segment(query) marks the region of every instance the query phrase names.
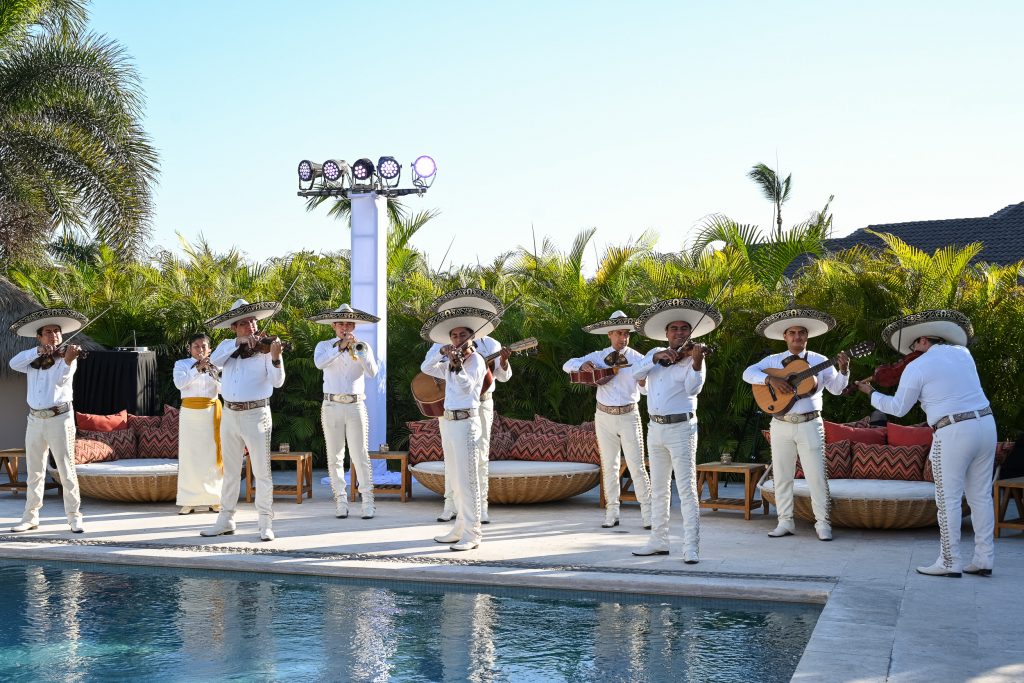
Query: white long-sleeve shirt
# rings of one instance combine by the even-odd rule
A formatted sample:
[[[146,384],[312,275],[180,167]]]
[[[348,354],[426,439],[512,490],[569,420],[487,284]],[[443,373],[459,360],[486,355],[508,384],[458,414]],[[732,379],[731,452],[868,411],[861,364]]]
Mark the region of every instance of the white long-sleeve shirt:
[[[228,339],[221,342],[211,354],[211,362],[222,370],[221,381],[223,398],[228,401],[235,402],[253,401],[270,398],[274,388],[279,388],[284,384],[285,375],[283,359],[280,367],[273,367],[270,353],[257,353],[246,359],[230,357],[237,347],[235,339]]]
[[[486,371],[485,363],[479,353],[473,353],[464,360],[461,373],[449,370],[448,356],[428,353],[421,365],[421,372],[445,381],[445,390],[444,409],[449,410],[463,410],[480,407],[480,395]]]
[[[795,402],[788,412],[798,414],[821,410],[823,405],[822,395],[825,388],[835,395],[840,395],[847,385],[849,380],[848,374],[841,374],[834,366],[830,366],[817,374],[817,384],[815,390],[810,396],[799,399]],[[748,367],[744,372],[742,377],[744,381],[752,385],[763,384],[768,375],[763,370],[767,368],[784,369],[783,361],[793,355],[788,351],[771,355]],[[812,351],[806,351],[803,357],[810,367],[829,360],[826,356]]]
[[[670,415],[686,413],[697,413],[697,397],[705,384],[707,368],[707,359],[705,358],[699,371],[693,369],[693,357],[687,357],[675,364],[665,368],[652,359],[655,353],[666,350],[664,346],[650,350],[632,369],[636,380],[647,379],[647,405],[649,413],[655,415]]]
[[[365,377],[375,377],[378,371],[378,365],[372,348],[367,343],[365,354],[354,359],[348,349],[340,350],[336,347],[337,338],[318,342],[314,352],[314,365],[323,371],[323,392],[333,394],[352,394],[363,395],[365,391]]]
[[[870,399],[871,405],[882,412],[898,417],[904,416],[918,400],[930,424],[934,424],[946,416],[989,407],[989,402],[982,389],[975,362],[968,349],[962,346],[941,344],[930,347],[925,353],[908,364],[903,371],[895,395],[891,396],[876,392],[872,393]]]
[[[500,342],[488,336],[473,340],[477,351],[483,358],[500,352],[503,347]],[[503,368],[500,357],[491,361],[492,375],[496,381],[489,387],[488,394],[493,393],[496,387],[496,382],[502,382],[510,381],[512,374],[511,362],[507,368]],[[440,355],[440,351],[443,345],[434,343],[428,351],[426,358],[436,357]]]
[[[173,370],[173,380],[176,387],[180,390],[182,398],[198,397],[216,399],[220,391],[221,383],[208,373],[198,371],[194,366],[197,360],[190,357],[176,361]]]
[[[73,377],[77,367],[77,358],[69,366],[62,357],[57,359],[51,367],[45,370],[30,367],[30,363],[38,358],[38,349],[30,348],[14,356],[9,363],[11,369],[27,374],[27,402],[31,409],[40,410],[73,401]]]
[[[596,399],[599,403],[609,406],[622,406],[638,402],[642,393],[646,394],[648,390],[639,386],[638,379],[634,375],[634,369],[636,365],[644,356],[630,347],[625,347],[622,352],[632,367],[624,367],[617,372],[611,381],[597,387]],[[605,368],[610,367],[603,361],[615,348],[610,346],[603,350],[590,353],[583,357],[570,359],[564,363],[563,370],[567,373],[577,371],[589,360],[596,368]]]

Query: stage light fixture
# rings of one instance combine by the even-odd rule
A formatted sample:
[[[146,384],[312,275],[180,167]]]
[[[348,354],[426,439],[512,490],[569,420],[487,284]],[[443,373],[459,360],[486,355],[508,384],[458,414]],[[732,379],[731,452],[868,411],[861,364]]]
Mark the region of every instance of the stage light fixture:
[[[300,182],[311,182],[322,175],[323,169],[323,165],[307,160],[302,160],[298,165],[298,175]]]
[[[352,174],[355,181],[359,181],[365,184],[370,184],[375,173],[373,162],[366,158],[361,158],[352,165]]]
[[[426,155],[421,155],[412,162],[412,181],[414,186],[423,189],[430,187],[435,178],[437,167],[433,158]]]
[[[343,185],[346,177],[351,179],[352,175],[351,169],[345,160],[328,159],[323,163],[322,168],[323,176],[328,182],[338,186]]]
[[[379,176],[385,183],[389,187],[395,187],[399,182],[401,171],[401,166],[393,156],[383,156],[379,158],[377,165],[377,172]]]

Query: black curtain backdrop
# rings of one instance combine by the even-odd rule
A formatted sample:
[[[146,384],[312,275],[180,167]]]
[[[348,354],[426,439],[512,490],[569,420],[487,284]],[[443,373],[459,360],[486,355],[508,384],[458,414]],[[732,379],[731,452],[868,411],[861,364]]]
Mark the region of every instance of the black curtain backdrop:
[[[134,415],[155,415],[160,413],[161,406],[158,395],[157,372],[157,361],[155,352],[113,351],[90,351],[87,358],[79,360],[73,382],[75,411],[100,415],[114,414],[123,409]]]

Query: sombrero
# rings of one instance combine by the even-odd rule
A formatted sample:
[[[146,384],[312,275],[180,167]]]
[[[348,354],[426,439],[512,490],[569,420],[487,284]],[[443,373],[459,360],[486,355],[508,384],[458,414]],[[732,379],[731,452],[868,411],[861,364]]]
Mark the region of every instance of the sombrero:
[[[474,332],[474,338],[480,338],[492,332],[500,321],[491,311],[473,307],[459,307],[444,310],[430,317],[423,325],[421,329],[421,337],[426,340],[444,345],[450,343],[449,335],[452,329],[460,327],[468,328]]]
[[[675,321],[686,321],[692,329],[689,339],[693,339],[713,331],[722,321],[722,314],[712,306],[702,301],[688,298],[677,298],[657,302],[642,312],[636,320],[636,330],[641,334],[652,339],[667,340],[666,326]]]
[[[779,312],[768,316],[757,325],[756,332],[769,339],[784,340],[784,332],[791,327],[802,327],[806,329],[808,338],[816,337],[826,333],[834,327],[836,323],[835,319],[829,314],[812,309],[799,309],[795,308]]]
[[[39,329],[46,326],[55,325],[60,327],[62,334],[74,333],[89,321],[87,317],[69,308],[47,308],[32,312],[11,324],[10,330],[19,336],[35,338]]]
[[[973,327],[968,317],[958,311],[947,309],[935,309],[923,311],[906,316],[888,325],[882,332],[882,339],[898,352],[905,354],[912,352],[911,346],[915,340],[923,336],[940,338],[951,344],[966,346],[973,336]]]
[[[484,290],[476,288],[460,288],[449,292],[437,298],[431,303],[429,310],[434,313],[453,308],[464,307],[478,308],[500,316],[504,308],[503,303],[493,294]]]
[[[593,334],[605,334],[611,331],[621,329],[626,329],[631,332],[636,331],[636,319],[628,317],[622,310],[616,310],[609,319],[593,323],[582,328],[586,332]]]
[[[224,329],[241,320],[250,317],[260,320],[270,317],[281,307],[278,302],[270,301],[250,303],[243,299],[238,299],[227,312],[211,318],[205,321],[205,325],[216,329]]]
[[[353,308],[348,304],[342,304],[338,308],[324,311],[307,317],[307,320],[323,324],[332,324],[336,322],[375,323],[380,322],[380,318],[369,313]]]

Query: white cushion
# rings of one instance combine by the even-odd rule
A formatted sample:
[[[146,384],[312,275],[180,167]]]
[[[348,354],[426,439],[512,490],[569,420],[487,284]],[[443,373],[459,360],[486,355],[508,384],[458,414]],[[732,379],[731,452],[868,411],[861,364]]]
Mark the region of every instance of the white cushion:
[[[129,459],[107,462],[99,462],[83,464],[77,464],[75,468],[78,476],[129,476],[152,475],[176,475],[178,471],[178,459],[154,458],[152,459]]]
[[[921,481],[862,479],[830,479],[828,483],[831,497],[835,499],[854,500],[933,500],[935,495],[934,483]],[[794,479],[794,496],[810,497],[810,491],[805,479]],[[762,491],[774,492],[774,481],[769,480],[760,486]]]
[[[489,478],[534,476],[572,475],[587,472],[596,472],[600,469],[598,465],[586,463],[504,460],[489,462]],[[444,461],[432,461],[418,464],[412,467],[412,471],[439,474],[444,474]]]

